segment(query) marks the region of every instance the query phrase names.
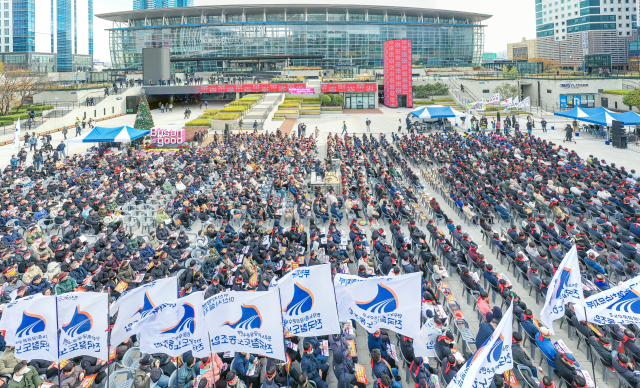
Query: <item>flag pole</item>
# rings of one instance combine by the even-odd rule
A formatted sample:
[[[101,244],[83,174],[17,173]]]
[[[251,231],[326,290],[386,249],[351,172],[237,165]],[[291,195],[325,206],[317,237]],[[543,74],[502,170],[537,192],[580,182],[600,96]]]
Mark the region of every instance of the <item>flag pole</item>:
[[[344,388],[347,388],[346,377],[346,368],[344,352],[344,348],[342,340],[344,338],[343,334],[343,330],[341,326],[340,328],[340,342],[342,354],[343,374],[343,378]],[[338,315],[339,314],[337,304],[337,300],[335,297],[336,294],[335,287],[334,279],[332,277],[332,286],[334,289],[334,298],[336,310],[336,314]],[[355,325],[353,328],[355,332]]]
[[[591,362],[592,366],[592,371],[593,375],[592,379],[594,384],[594,387],[597,388],[596,380],[595,367],[595,363],[593,362]],[[585,322],[587,323],[587,325],[589,324],[586,306],[582,306],[584,307],[585,318]],[[603,367],[607,367],[605,366],[603,365]]]
[[[111,350],[110,348],[111,344],[111,340],[110,335],[111,337],[110,315],[110,296],[111,288],[109,287],[107,291],[107,312],[108,310],[107,319],[107,333],[108,331],[107,340],[107,352],[108,350],[107,357],[107,385],[108,387],[110,376],[110,369],[111,369],[110,365],[111,361],[110,358]]]
[[[280,310],[281,319],[283,326],[282,331],[283,329],[283,335],[285,342],[286,340],[286,329],[284,321],[284,317],[282,315],[283,307],[282,309],[281,294],[280,287],[278,287]],[[290,382],[289,381],[290,377],[289,372],[289,368],[287,364],[287,347],[285,343],[283,343],[285,356],[285,367],[287,374],[287,388],[291,387],[290,386]],[[303,353],[304,351],[304,346],[303,348]],[[293,360],[290,361],[293,362]]]
[[[58,381],[59,385],[57,386],[61,387],[61,375],[62,371],[60,356],[59,342],[60,336],[59,322],[58,311],[58,305],[57,292],[58,282],[54,287],[55,300],[56,310],[56,322],[57,344],[58,366]]]

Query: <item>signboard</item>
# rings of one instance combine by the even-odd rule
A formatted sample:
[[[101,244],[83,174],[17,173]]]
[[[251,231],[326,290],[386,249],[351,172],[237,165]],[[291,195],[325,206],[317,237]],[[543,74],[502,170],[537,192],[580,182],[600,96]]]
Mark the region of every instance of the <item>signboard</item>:
[[[329,84],[321,84],[321,93],[336,93],[345,92],[349,93],[360,92],[376,92],[378,88],[376,83],[333,83]]]
[[[160,146],[167,145],[179,145],[185,142],[186,136],[186,129],[171,129],[151,128],[151,143],[156,144]]]
[[[574,107],[579,107],[581,104],[581,95],[574,95],[574,97],[573,101]]]
[[[315,88],[297,88],[293,89],[289,89],[288,92],[291,93],[314,93]]]
[[[589,54],[589,44],[588,33],[587,31],[583,31],[582,34],[582,42],[583,56]]]
[[[252,93],[275,92],[287,92],[291,89],[301,89],[306,88],[306,84],[302,83],[280,83],[276,84],[233,84],[225,85],[226,84],[219,85],[199,85],[199,93],[228,93],[241,92]]]
[[[587,87],[590,85],[588,84],[579,84],[567,83],[563,83],[565,84],[560,84],[560,87],[565,88],[574,88]]]
[[[566,109],[568,108],[567,103],[567,96],[565,95],[560,95],[560,109]]]

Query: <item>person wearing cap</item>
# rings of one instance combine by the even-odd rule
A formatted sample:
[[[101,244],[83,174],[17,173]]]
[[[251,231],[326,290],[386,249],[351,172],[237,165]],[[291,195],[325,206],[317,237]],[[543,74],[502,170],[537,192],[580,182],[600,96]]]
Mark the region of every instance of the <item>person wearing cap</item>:
[[[548,362],[551,367],[555,367],[554,361],[557,351],[554,346],[550,339],[550,333],[549,329],[545,327],[541,327],[536,338],[536,344],[541,351],[546,357]]]
[[[593,350],[597,352],[602,359],[604,364],[610,368],[612,367],[613,360],[612,353],[612,348],[611,339],[607,337],[601,336],[593,336],[589,338],[589,342]]]
[[[265,377],[262,385],[261,388],[279,388],[279,385],[275,382],[275,378],[277,374],[277,369],[276,365],[271,365],[269,366],[268,366],[265,372]]]
[[[151,384],[163,388],[167,387],[169,382],[169,377],[163,374],[163,370],[159,369],[160,361],[147,354],[140,359],[139,366],[134,375],[134,388],[150,388]]]
[[[577,375],[576,368],[579,368],[579,364],[571,353],[567,353],[557,352],[554,361],[556,370],[559,376],[566,380],[568,383],[573,383]]]
[[[30,261],[26,263],[27,267],[27,268],[23,276],[22,275],[22,280],[24,284],[30,284],[33,279],[36,275],[38,275],[42,276],[43,274],[42,269],[33,262],[31,261]]]
[[[396,362],[388,355],[387,348],[387,344],[383,341],[382,337],[382,333],[381,329],[377,329],[374,333],[368,333],[368,339],[367,346],[370,353],[373,349],[378,349],[380,352],[382,357],[394,367]]]

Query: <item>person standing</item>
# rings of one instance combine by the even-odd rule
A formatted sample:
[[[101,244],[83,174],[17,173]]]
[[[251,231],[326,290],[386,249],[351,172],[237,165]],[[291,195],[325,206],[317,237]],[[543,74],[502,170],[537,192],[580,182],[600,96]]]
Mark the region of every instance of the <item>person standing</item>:
[[[532,134],[532,128],[533,126],[532,121],[528,120],[526,125],[527,127],[527,132],[528,136],[531,136]]]
[[[546,125],[547,127],[547,122],[543,117],[541,120],[541,124],[543,132],[547,132]]]
[[[573,128],[573,132],[576,133],[578,132],[578,125],[577,120],[574,119],[572,123]]]
[[[67,138],[68,129],[65,127],[64,126],[62,131],[65,141]]]
[[[370,130],[371,120],[367,118],[365,124],[366,122],[366,127],[368,132],[370,132]]]
[[[65,144],[62,140],[56,149],[61,156],[62,157],[66,157],[65,146]]]
[[[79,123],[80,122],[76,123],[76,127],[75,128],[76,132],[76,136],[80,136],[81,134],[81,127]]]
[[[402,123],[401,119],[398,119],[398,132],[401,132],[402,127]]]
[[[37,150],[34,155],[33,158],[33,163],[36,170],[39,170],[42,162],[42,154],[40,150]]]
[[[34,151],[36,150],[37,142],[37,136],[35,136],[35,132],[34,134],[33,132],[29,140],[30,147],[29,151],[33,150]]]
[[[254,120],[253,127],[253,131],[256,132],[257,132],[258,125],[257,120]]]
[[[346,123],[347,122],[343,121],[342,130],[342,134],[346,134],[347,132],[347,128]]]
[[[82,122],[82,128],[83,130],[86,129],[86,119],[87,118],[83,117]]]

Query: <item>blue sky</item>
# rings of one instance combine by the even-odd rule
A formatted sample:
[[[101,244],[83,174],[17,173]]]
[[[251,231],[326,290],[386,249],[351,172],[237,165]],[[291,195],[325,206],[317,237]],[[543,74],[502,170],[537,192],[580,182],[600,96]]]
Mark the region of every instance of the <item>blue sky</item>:
[[[494,16],[486,21],[485,36],[485,52],[494,52],[505,51],[507,43],[519,42],[523,37],[530,39],[535,38],[535,21],[534,0],[430,0],[426,1],[406,0],[400,5],[410,7],[419,7],[441,9],[448,9],[489,14]],[[103,30],[111,27],[111,23],[97,18],[94,22],[94,43],[96,60],[103,60],[110,61],[108,45],[108,32]],[[250,0],[243,2],[234,2],[238,4],[242,3],[255,4],[305,4],[324,3],[389,5],[389,1],[375,0],[351,0],[346,2],[338,1],[309,1],[301,0],[296,2],[284,0],[272,1]],[[133,0],[94,1],[94,14],[131,10]],[[195,0],[196,5],[225,4],[225,1]]]

